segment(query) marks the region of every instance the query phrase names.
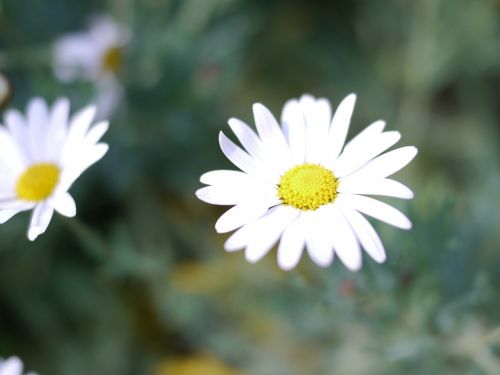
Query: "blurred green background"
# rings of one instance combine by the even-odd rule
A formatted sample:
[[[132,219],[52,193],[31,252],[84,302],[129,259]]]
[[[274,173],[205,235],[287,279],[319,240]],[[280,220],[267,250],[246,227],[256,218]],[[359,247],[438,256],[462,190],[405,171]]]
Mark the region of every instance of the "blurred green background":
[[[78,207],[77,219],[55,216],[46,233],[32,244],[25,238],[29,214],[21,214],[0,227],[0,356],[19,355],[30,369],[45,375],[152,375],[453,374],[500,374],[500,2],[493,0],[383,0],[294,1],[240,0],[135,0],[82,1],[0,0],[0,70],[14,86],[9,107],[22,109],[35,94],[52,101],[62,94],[71,98],[74,110],[94,100],[96,90],[90,82],[59,83],[52,74],[51,47],[55,39],[66,33],[85,29],[90,15],[107,13],[129,28],[132,36],[124,51],[124,64],[118,76],[125,95],[111,117],[111,127],[104,140],[111,145],[107,156],[83,175],[71,190]],[[415,225],[409,233],[375,222],[386,247],[389,261],[379,266],[365,255],[363,270],[351,274],[337,261],[329,269],[320,269],[305,257],[292,273],[278,270],[273,252],[255,266],[244,262],[243,252],[228,254],[222,249],[226,235],[217,235],[212,227],[224,208],[204,204],[193,197],[203,171],[233,167],[221,153],[216,138],[220,129],[228,133],[227,118],[234,116],[252,123],[251,105],[259,100],[278,116],[285,101],[306,92],[331,99],[334,108],[351,91],[359,94],[349,137],[376,119],[386,119],[389,129],[402,132],[401,145],[417,145],[420,154],[397,178],[412,187],[417,197],[411,202],[388,201],[406,212]]]

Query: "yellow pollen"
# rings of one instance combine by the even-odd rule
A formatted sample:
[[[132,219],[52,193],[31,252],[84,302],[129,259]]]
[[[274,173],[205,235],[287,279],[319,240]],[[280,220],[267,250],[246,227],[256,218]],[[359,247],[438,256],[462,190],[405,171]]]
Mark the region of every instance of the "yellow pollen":
[[[284,204],[289,205],[302,210],[315,210],[324,205],[333,202],[337,193],[338,181],[331,171],[317,164],[309,164],[305,163],[297,166],[287,171],[281,178],[278,188],[278,195]]]
[[[102,58],[102,68],[106,71],[111,72],[115,74],[119,72],[123,64],[123,53],[122,48],[118,47],[111,47],[105,52]]]
[[[47,198],[51,195],[59,180],[60,172],[59,167],[51,163],[39,163],[31,166],[19,177],[16,186],[16,192],[19,199],[30,201],[41,201]]]

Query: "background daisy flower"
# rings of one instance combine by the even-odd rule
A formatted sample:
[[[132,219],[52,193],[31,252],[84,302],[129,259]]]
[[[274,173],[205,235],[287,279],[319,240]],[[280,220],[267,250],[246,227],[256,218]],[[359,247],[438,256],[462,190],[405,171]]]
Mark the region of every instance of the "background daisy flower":
[[[316,99],[309,95],[288,101],[283,108],[280,126],[269,110],[260,103],[253,106],[257,135],[247,124],[233,118],[228,123],[244,149],[235,144],[221,132],[219,138],[220,147],[225,155],[240,171],[220,170],[208,172],[201,176],[201,182],[210,185],[195,192],[198,198],[208,203],[234,206],[221,216],[215,226],[217,232],[224,233],[237,230],[225,243],[226,251],[245,249],[246,260],[257,262],[279,241],[277,257],[279,266],[285,270],[293,269],[298,263],[305,247],[315,264],[325,267],[331,264],[336,254],[349,270],[359,270],[362,264],[361,247],[377,262],[383,262],[386,258],[385,250],[377,233],[362,213],[402,229],[409,229],[412,224],[404,214],[387,204],[366,195],[378,195],[409,199],[413,197],[412,191],[404,185],[387,177],[404,167],[416,156],[417,149],[411,145],[381,154],[401,139],[397,131],[384,131],[385,122],[378,121],[370,125],[344,146],[345,141],[356,98],[353,93],[343,100],[332,118],[330,104],[325,98]]]
[[[96,102],[98,110],[98,117],[109,116],[118,104],[123,94],[123,89],[117,77],[123,66],[123,50],[129,39],[129,31],[123,26],[115,22],[110,16],[100,15],[91,19],[88,30],[66,34],[55,41],[53,49],[54,69],[55,76],[62,82],[70,82],[79,79],[93,82],[97,90]]]
[[[0,375],[23,375],[23,364],[21,360],[17,357],[12,356],[4,360],[0,359]],[[37,375],[36,373],[32,372],[25,374],[28,375]]]
[[[105,15],[100,15],[91,19],[88,30],[66,34],[55,41],[54,46],[54,73],[59,80],[66,82],[81,79],[92,81],[96,81],[110,75],[116,75],[122,67],[123,59],[123,48],[129,39],[128,32],[124,27],[119,25],[111,18]]]
[[[0,184],[0,223],[4,223],[17,213],[28,210],[33,210],[27,236],[32,241],[45,231],[52,217],[54,210],[67,217],[73,217],[76,213],[76,205],[68,190],[73,183],[86,169],[104,156],[108,149],[108,145],[98,142],[108,128],[108,123],[104,121],[91,126],[95,115],[95,106],[89,106],[69,117],[70,105],[69,100],[65,98],[58,99],[50,109],[42,98],[34,98],[29,102],[25,116],[15,109],[8,110],[4,117],[5,126],[0,126],[0,169],[2,177]]]

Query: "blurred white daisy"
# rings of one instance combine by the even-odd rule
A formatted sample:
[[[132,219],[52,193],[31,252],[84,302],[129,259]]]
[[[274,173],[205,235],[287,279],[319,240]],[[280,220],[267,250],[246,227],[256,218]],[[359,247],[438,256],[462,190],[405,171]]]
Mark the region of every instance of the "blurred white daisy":
[[[413,197],[412,191],[404,185],[387,177],[404,167],[416,156],[417,149],[411,145],[381,154],[401,139],[397,131],[383,131],[385,122],[378,121],[370,125],[344,146],[345,141],[356,98],[353,93],[342,101],[332,119],[330,103],[325,99],[316,99],[309,95],[288,101],[282,110],[281,127],[267,108],[258,103],[253,106],[257,134],[246,124],[235,118],[229,119],[229,125],[244,148],[237,146],[221,132],[219,136],[220,147],[228,159],[242,171],[218,170],[203,174],[199,181],[210,186],[199,189],[196,194],[199,199],[212,204],[235,205],[220,217],[215,226],[218,233],[225,233],[238,229],[225,243],[226,251],[234,251],[246,248],[246,259],[251,262],[259,261],[279,240],[277,256],[279,266],[285,270],[293,269],[298,263],[305,247],[314,262],[323,267],[331,265],[335,253],[349,270],[359,270],[362,264],[361,247],[377,262],[383,262],[386,258],[385,250],[377,233],[362,213],[403,229],[409,229],[412,223],[399,210],[365,195],[380,195],[408,199]]]
[[[67,98],[59,98],[50,109],[42,98],[34,98],[28,103],[26,116],[13,109],[6,111],[4,118],[5,126],[0,125],[0,171],[2,178],[0,182],[0,224],[4,223],[17,213],[28,210],[33,210],[28,232],[28,239],[33,240],[39,235],[45,232],[55,210],[64,216],[73,217],[76,213],[76,206],[74,200],[67,191],[73,183],[86,169],[104,156],[108,149],[108,145],[98,142],[108,128],[108,124],[105,120],[92,126],[95,114],[95,106],[89,106],[69,117],[70,104]]]
[[[70,82],[79,79],[94,82],[98,93],[96,100],[99,114],[103,116],[109,115],[117,105],[124,91],[116,78],[123,65],[123,50],[129,39],[129,32],[124,26],[117,24],[110,16],[101,15],[93,18],[90,23],[88,30],[66,34],[54,42],[54,73],[61,82]]]
[[[122,67],[123,59],[123,48],[128,40],[128,33],[126,29],[118,24],[108,16],[100,15],[91,20],[88,30],[79,32],[69,33],[59,38],[54,45],[54,71],[56,76],[62,81],[67,82],[79,79],[94,81],[98,81],[109,75],[116,75]]]
[[[18,358],[13,356],[8,358],[4,360],[0,358],[0,375],[23,375],[23,365],[22,361]],[[27,375],[38,375],[35,373],[31,372],[26,374]]]

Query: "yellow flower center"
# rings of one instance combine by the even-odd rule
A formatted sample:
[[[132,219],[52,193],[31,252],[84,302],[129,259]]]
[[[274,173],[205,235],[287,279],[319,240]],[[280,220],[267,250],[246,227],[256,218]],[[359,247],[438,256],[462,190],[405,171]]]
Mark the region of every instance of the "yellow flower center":
[[[19,199],[30,201],[40,201],[46,199],[51,195],[59,180],[60,172],[59,167],[51,163],[39,163],[31,166],[19,177],[16,186],[16,192]]]
[[[111,72],[115,74],[119,72],[123,64],[123,53],[122,48],[118,47],[110,47],[104,54],[102,58],[102,68],[106,71]]]
[[[301,210],[315,210],[324,205],[333,202],[337,193],[338,181],[331,171],[317,164],[301,164],[287,171],[281,178],[278,188],[278,195],[284,204],[292,206]]]

